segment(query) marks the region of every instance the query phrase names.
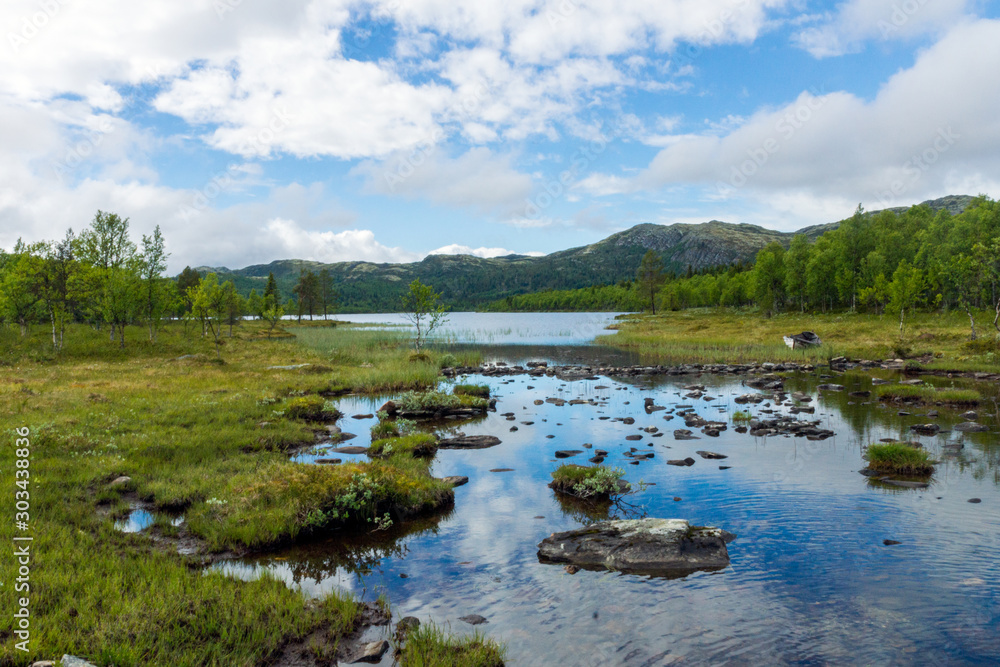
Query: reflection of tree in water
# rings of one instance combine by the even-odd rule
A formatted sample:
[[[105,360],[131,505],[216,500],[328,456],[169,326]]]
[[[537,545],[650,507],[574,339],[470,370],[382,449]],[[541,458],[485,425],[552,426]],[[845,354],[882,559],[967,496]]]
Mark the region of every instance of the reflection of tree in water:
[[[458,437],[465,427],[479,424],[485,422],[489,417],[489,413],[461,419],[421,420],[419,424],[421,430],[434,434],[441,438]]]
[[[410,520],[381,531],[341,531],[326,539],[295,547],[258,560],[256,564],[266,566],[278,561],[288,566],[295,584],[299,584],[304,580],[322,581],[336,575],[338,570],[354,575],[360,580],[378,568],[384,559],[391,558],[402,559],[408,554],[408,546],[404,543],[405,539],[429,532],[436,534],[440,522],[452,514],[449,510],[436,515]]]
[[[647,512],[644,507],[628,502],[623,495],[614,499],[592,498],[580,498],[562,493],[555,492],[554,494],[564,515],[583,524],[612,519],[637,519],[647,516]]]

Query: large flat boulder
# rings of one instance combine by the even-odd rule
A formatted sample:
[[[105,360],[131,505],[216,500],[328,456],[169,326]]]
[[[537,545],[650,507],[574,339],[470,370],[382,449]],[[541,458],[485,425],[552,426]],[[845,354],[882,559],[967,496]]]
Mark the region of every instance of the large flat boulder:
[[[598,522],[576,530],[552,534],[539,544],[538,559],[544,563],[570,563],[589,570],[613,570],[628,573],[668,577],[684,576],[694,571],[721,569],[730,564],[726,543],[736,537],[726,531],[716,528],[690,526],[686,520],[674,519],[645,518],[636,520],[615,520]]]
[[[492,447],[501,444],[501,440],[495,436],[485,435],[475,435],[471,436],[461,436],[450,438],[440,440],[438,444],[439,449],[479,449]]]

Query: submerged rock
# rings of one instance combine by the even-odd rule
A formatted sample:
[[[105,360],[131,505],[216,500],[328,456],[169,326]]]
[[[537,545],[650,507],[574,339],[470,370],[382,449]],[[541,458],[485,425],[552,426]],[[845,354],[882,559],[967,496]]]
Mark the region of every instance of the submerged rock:
[[[552,534],[539,544],[538,559],[544,563],[569,563],[585,569],[598,570],[609,569],[627,573],[661,576],[683,576],[698,570],[722,569],[730,564],[726,544],[736,536],[717,528],[690,526],[687,520],[648,518],[636,520],[615,520],[598,522],[576,530]]]
[[[440,478],[442,482],[450,484],[453,488],[467,484],[470,479],[466,476],[449,476]]]
[[[989,427],[986,426],[973,421],[967,421],[956,425],[952,428],[957,431],[968,432],[984,432],[989,431]]]
[[[345,661],[349,664],[364,662],[367,663],[375,663],[380,662],[383,655],[387,652],[390,647],[389,642],[384,640],[365,643],[359,646]]]
[[[460,436],[452,438],[443,439],[439,441],[438,446],[441,449],[479,449],[492,447],[501,444],[501,440],[495,436],[485,435],[474,435],[472,436]]]
[[[472,625],[476,625],[488,623],[488,620],[484,617],[480,615],[475,614],[471,614],[458,618],[462,621],[468,623]]]

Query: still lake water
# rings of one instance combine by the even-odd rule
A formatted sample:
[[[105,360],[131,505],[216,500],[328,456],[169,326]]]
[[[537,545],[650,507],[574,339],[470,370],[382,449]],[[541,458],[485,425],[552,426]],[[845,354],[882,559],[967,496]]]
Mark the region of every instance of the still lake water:
[[[992,433],[947,432],[919,439],[940,462],[929,489],[889,488],[862,476],[862,446],[882,438],[914,439],[908,425],[929,421],[917,407],[909,417],[846,393],[871,387],[871,375],[836,375],[847,392],[817,392],[818,374],[787,377],[785,389],[813,395],[816,415],[799,414],[838,434],[821,443],[783,436],[757,438],[729,429],[716,438],[675,442],[672,430],[684,427],[683,420],[642,408],[646,396],[671,411],[678,405],[694,405],[701,417],[722,422],[739,409],[767,418],[787,412],[788,406],[734,404],[733,397],[752,392],[739,378],[703,375],[677,378],[606,378],[565,382],[556,378],[462,378],[491,386],[498,410],[478,420],[449,425],[450,432],[497,435],[503,444],[483,451],[440,450],[433,463],[434,476],[467,475],[471,482],[456,489],[453,511],[375,534],[333,538],[258,558],[221,563],[214,567],[238,577],[256,577],[265,571],[315,596],[338,586],[372,600],[386,591],[397,619],[408,614],[464,634],[473,630],[457,618],[476,613],[489,619],[479,630],[506,643],[510,665],[655,665],[998,664],[1000,653],[1000,440],[995,387],[982,387],[992,398],[978,409]],[[551,471],[564,462],[586,463],[587,453],[560,462],[552,456],[557,449],[582,449],[583,442],[611,452],[604,464],[624,467],[628,481],[649,483],[610,515],[682,518],[696,524],[722,527],[739,537],[729,545],[731,567],[672,580],[584,571],[569,576],[561,566],[537,562],[537,544],[548,535],[608,516],[601,509],[563,502],[547,486]],[[359,435],[347,445],[367,445],[374,418],[353,419],[352,415],[373,413],[385,399],[343,398],[341,428]],[[559,356],[604,359],[607,349],[566,344]],[[686,399],[684,385],[706,384],[711,401]],[[594,399],[595,404],[533,405],[546,397]],[[633,466],[622,454],[634,446],[656,457]],[[959,412],[940,409],[936,422],[945,429],[960,421]],[[501,344],[486,356],[508,350],[505,330],[518,328],[512,321],[493,337]],[[669,466],[665,460],[691,456],[698,462],[692,467]],[[723,461],[702,460],[694,451],[708,450],[729,456]],[[638,429],[656,426],[664,436],[654,437]],[[537,330],[552,340],[561,330]],[[625,435],[644,435],[641,441],[625,441]],[[633,426],[613,420],[633,416]],[[598,324],[612,318],[599,313]]]

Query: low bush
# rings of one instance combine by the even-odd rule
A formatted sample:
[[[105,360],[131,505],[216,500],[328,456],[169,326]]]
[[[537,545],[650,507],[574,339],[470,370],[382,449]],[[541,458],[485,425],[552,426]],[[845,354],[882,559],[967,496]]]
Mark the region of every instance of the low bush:
[[[929,475],[934,472],[934,467],[924,449],[901,443],[887,443],[885,444],[874,444],[867,447],[866,457],[869,463],[869,468],[875,471],[907,475]]]

